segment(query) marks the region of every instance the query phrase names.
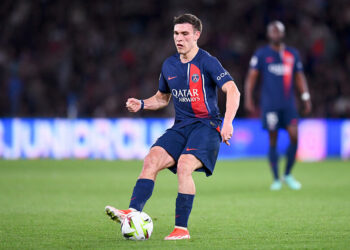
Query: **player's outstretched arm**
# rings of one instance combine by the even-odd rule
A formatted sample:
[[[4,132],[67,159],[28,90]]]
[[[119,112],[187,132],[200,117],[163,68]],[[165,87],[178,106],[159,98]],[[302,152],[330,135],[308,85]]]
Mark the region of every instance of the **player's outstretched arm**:
[[[304,114],[307,115],[311,113],[312,107],[311,100],[309,92],[307,83],[306,78],[303,72],[296,72],[295,77],[295,82],[296,86],[299,91],[301,95],[301,98],[304,104]]]
[[[226,110],[223,124],[221,132],[222,139],[225,144],[230,145],[229,141],[232,136],[233,132],[233,127],[232,122],[235,116],[239,106],[240,98],[240,93],[236,85],[233,81],[227,81],[222,87],[223,92],[226,93]]]
[[[259,73],[259,71],[255,69],[250,69],[247,75],[245,83],[245,98],[244,105],[246,110],[251,113],[254,113],[256,109],[255,108],[254,102],[253,99],[253,93],[257,80]]]
[[[150,110],[157,110],[166,107],[170,101],[171,95],[170,93],[163,93],[159,91],[155,94],[155,95],[147,99],[143,100],[143,109]],[[142,106],[142,101],[138,99],[133,98],[129,98],[126,103],[126,106],[130,113],[131,112],[137,112],[141,110]]]

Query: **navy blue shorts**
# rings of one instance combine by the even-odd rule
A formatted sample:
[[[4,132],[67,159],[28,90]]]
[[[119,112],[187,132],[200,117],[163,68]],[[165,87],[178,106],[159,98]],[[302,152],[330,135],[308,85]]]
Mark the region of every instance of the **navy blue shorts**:
[[[177,164],[178,160],[182,154],[192,154],[203,163],[203,167],[196,170],[196,171],[205,172],[207,176],[212,175],[218,155],[221,140],[221,136],[219,132],[213,128],[210,127],[201,122],[197,122],[181,128],[171,128],[166,131],[155,143],[152,147],[159,146],[166,150],[175,161],[175,165],[169,168],[175,175],[177,171]]]
[[[297,112],[295,108],[294,107],[290,107],[288,108],[281,109],[275,110],[263,110],[262,114],[262,118],[263,128],[268,130],[271,131],[275,131],[282,128],[283,129],[287,128],[290,125],[295,125],[298,123],[298,119],[299,117]]]

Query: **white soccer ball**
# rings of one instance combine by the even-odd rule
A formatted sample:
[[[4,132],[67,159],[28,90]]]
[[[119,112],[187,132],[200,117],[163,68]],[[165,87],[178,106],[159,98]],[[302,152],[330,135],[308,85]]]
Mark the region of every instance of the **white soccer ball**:
[[[150,238],[153,231],[153,223],[151,217],[144,212],[140,212],[136,211],[137,212],[132,212],[127,215],[121,223],[121,230],[122,234],[125,239],[134,240],[146,240]]]

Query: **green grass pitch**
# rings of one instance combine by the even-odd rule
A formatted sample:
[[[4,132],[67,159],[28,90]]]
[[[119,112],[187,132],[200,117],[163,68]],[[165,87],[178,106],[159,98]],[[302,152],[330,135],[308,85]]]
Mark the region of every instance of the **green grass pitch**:
[[[132,189],[141,167],[141,162],[137,161],[42,160],[20,161],[9,161],[1,160],[0,165],[0,249],[110,249],[251,249],[350,249],[350,162],[331,160],[320,163],[297,163],[295,175],[303,184],[302,191],[292,191],[285,187],[279,192],[268,191],[271,179],[267,163],[263,160],[241,161],[219,161],[212,177],[206,178],[203,173],[194,173],[197,189],[197,193],[189,224],[191,239],[187,241],[167,242],[162,239],[173,229],[175,200],[177,193],[177,177],[166,170],[159,174],[153,195],[144,209],[154,220],[154,231],[150,240],[143,242],[135,242],[124,240],[121,235],[119,225],[108,219],[104,212],[105,205],[113,205],[119,208],[127,208]]]

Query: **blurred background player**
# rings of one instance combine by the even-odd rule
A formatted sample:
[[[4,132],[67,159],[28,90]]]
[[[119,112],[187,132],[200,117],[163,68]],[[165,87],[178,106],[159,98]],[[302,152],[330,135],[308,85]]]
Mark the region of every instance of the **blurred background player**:
[[[267,25],[267,36],[269,40],[269,45],[258,49],[254,54],[250,62],[250,69],[247,75],[245,83],[245,108],[252,113],[256,111],[253,99],[253,91],[260,73],[261,77],[261,111],[263,126],[269,133],[269,141],[270,145],[268,157],[274,180],[271,186],[271,190],[280,190],[282,186],[279,176],[277,144],[278,132],[279,129],[286,129],[289,135],[290,140],[290,144],[287,150],[287,158],[284,179],[285,183],[292,189],[297,190],[301,188],[301,184],[291,176],[291,171],[295,161],[298,142],[298,115],[294,95],[295,85],[299,92],[304,108],[304,115],[311,113],[311,103],[307,83],[303,71],[303,67],[297,50],[284,44],[283,40],[285,33],[285,26],[279,21],[274,21]]]
[[[157,110],[167,106],[172,95],[175,109],[175,122],[172,128],[168,129],[155,143],[144,160],[143,168],[134,188],[128,210],[119,210],[110,206],[106,206],[106,212],[113,220],[120,221],[129,213],[133,211],[141,211],[152,194],[155,180],[159,171],[168,168],[178,176],[178,195],[176,201],[175,229],[164,240],[174,240],[189,239],[190,235],[187,227],[189,216],[191,212],[195,193],[195,184],[191,174],[195,171],[200,171],[209,176],[213,173],[219,150],[221,141],[228,144],[233,132],[232,121],[236,114],[239,104],[240,94],[231,76],[221,65],[217,59],[198,47],[197,43],[202,31],[202,23],[195,15],[185,14],[174,18],[174,41],[178,53],[165,60],[163,64],[159,81],[159,91],[153,96],[144,100],[140,100],[133,98],[128,99],[126,106],[130,112],[137,112],[143,109],[150,110]],[[217,86],[226,94],[226,110],[222,128],[220,133],[221,121],[220,114],[217,103]]]

